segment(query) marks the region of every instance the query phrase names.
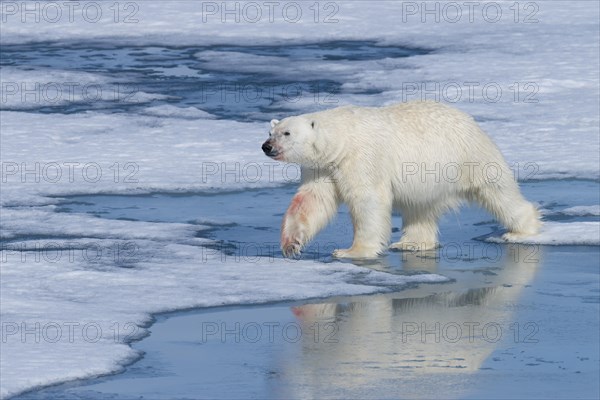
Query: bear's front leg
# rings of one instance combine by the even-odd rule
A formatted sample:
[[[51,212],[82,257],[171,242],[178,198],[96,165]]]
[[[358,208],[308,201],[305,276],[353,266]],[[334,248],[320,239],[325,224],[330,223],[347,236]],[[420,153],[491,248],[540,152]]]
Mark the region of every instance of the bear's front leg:
[[[354,240],[351,248],[347,249],[338,249],[333,252],[333,256],[339,258],[374,258],[380,255],[387,246],[391,232],[391,202],[388,193],[380,191],[364,191],[363,193],[357,194],[348,202],[353,223],[354,229]]]
[[[282,222],[281,233],[281,249],[285,257],[292,257],[298,255],[307,241],[308,231],[308,216],[314,206],[313,201],[310,194],[299,192],[294,196]]]
[[[293,198],[283,219],[281,231],[281,246],[282,252],[285,257],[290,257],[298,255],[306,244],[324,227],[337,211],[338,201],[333,183],[324,181],[320,182],[312,181],[301,186],[299,190]]]

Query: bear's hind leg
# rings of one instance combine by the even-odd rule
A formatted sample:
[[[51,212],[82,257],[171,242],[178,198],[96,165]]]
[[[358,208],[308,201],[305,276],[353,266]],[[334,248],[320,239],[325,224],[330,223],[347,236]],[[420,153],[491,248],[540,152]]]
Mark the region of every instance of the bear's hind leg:
[[[403,226],[401,240],[390,245],[390,249],[406,251],[421,251],[434,249],[439,246],[438,239],[438,221],[440,213],[433,207],[429,209],[413,210],[402,212]]]
[[[508,229],[507,233],[503,235],[504,239],[510,241],[516,241],[522,238],[536,234],[540,230],[541,224],[539,213],[536,207],[525,199],[520,192],[517,184],[511,179],[507,179],[502,182],[502,185],[490,184],[477,189],[473,195],[474,199],[496,217],[501,224]]]

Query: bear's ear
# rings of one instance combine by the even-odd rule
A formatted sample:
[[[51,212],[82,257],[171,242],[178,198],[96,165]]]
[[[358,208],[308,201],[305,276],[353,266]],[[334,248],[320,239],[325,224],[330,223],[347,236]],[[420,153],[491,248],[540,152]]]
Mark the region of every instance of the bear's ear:
[[[278,124],[280,121],[276,119],[274,119],[270,121],[270,124],[271,128],[274,128],[276,124]]]
[[[311,124],[311,128],[313,128],[314,130],[315,125],[315,121],[312,121]]]

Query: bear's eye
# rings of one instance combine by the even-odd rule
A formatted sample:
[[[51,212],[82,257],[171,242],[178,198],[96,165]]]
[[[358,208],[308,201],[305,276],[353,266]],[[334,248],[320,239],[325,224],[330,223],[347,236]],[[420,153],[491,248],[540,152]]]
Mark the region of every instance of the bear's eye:
[[[288,131],[284,132],[285,137],[286,136],[289,136],[291,134],[289,133],[291,132]]]

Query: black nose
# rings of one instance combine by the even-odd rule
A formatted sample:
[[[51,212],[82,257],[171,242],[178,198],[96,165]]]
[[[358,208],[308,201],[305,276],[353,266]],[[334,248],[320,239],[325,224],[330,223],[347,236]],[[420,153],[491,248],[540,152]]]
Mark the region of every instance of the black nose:
[[[272,152],[273,148],[269,142],[270,141],[267,141],[262,145],[262,149],[265,154],[270,154]]]

